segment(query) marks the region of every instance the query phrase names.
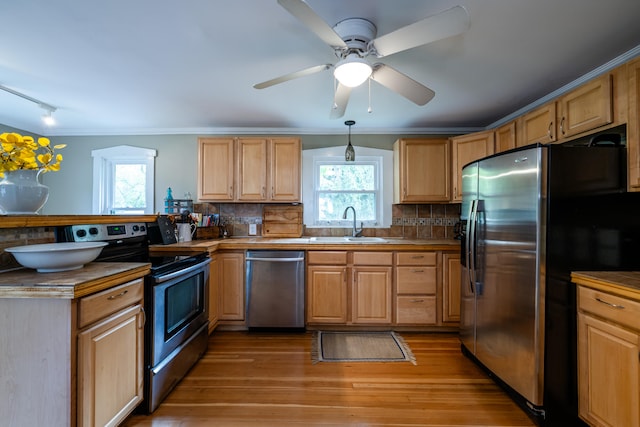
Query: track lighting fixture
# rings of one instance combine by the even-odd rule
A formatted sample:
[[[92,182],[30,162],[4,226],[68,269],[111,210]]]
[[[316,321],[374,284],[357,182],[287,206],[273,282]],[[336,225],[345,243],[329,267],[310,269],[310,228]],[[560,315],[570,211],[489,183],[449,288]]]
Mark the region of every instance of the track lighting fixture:
[[[34,98],[12,89],[2,85],[0,85],[0,89],[6,92],[22,98],[27,100],[36,104],[41,108],[47,111],[42,115],[43,122],[47,125],[50,126],[54,124],[55,122],[52,115],[58,108]]]

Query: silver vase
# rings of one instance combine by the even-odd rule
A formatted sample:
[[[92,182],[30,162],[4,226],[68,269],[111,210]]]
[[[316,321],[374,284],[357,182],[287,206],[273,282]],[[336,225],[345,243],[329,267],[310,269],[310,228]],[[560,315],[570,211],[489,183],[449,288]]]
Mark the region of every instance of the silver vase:
[[[49,193],[49,188],[39,182],[39,175],[45,170],[41,169],[25,169],[6,172],[4,172],[5,177],[0,183],[0,210],[7,214],[37,214],[47,201]]]

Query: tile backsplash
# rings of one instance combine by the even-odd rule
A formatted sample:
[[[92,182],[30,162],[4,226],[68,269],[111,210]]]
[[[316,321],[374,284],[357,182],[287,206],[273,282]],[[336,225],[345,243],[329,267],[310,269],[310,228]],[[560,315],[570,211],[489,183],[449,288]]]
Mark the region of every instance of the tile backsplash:
[[[11,254],[4,250],[10,247],[34,244],[51,243],[55,242],[54,227],[27,227],[25,228],[0,228],[0,271],[7,270],[13,268],[20,267]]]
[[[435,240],[455,238],[454,227],[460,216],[460,204],[421,204],[419,205],[393,205],[392,214],[392,225],[388,228],[364,228],[363,236],[380,237],[390,237]],[[221,222],[226,225],[228,232],[234,236],[248,236],[249,224],[256,224],[257,236],[261,235],[262,227],[262,211],[265,204],[213,203],[194,203],[194,212],[202,213],[203,215],[220,214]],[[309,228],[305,227],[303,232],[304,236],[341,236],[349,234],[350,228]]]

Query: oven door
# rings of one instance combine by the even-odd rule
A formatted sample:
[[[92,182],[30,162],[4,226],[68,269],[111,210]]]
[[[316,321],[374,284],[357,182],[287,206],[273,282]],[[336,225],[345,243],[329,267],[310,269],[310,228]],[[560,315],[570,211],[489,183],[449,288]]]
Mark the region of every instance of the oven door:
[[[208,280],[210,259],[208,258],[197,264],[171,273],[160,276],[148,276],[149,283],[147,287],[149,298],[145,302],[147,306],[147,311],[151,311],[150,331],[147,339],[150,345],[149,352],[149,365],[152,369],[165,359],[173,351],[192,336],[198,329],[208,321]]]

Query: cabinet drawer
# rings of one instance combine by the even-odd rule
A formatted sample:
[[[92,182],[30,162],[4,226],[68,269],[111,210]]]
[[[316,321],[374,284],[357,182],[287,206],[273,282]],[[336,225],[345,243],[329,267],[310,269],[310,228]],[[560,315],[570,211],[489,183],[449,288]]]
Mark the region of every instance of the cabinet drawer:
[[[98,320],[136,303],[143,300],[144,290],[143,279],[138,279],[80,299],[78,304],[79,308],[78,313],[78,328],[82,328]]]
[[[435,266],[437,259],[437,252],[397,252],[396,255],[396,265],[431,265]]]
[[[607,293],[580,286],[578,289],[578,309],[582,311],[589,312],[606,319],[625,326],[632,328],[636,330],[640,330],[640,302],[635,301]]]
[[[396,299],[396,322],[399,324],[419,324],[421,325],[436,324],[436,296],[398,296]]]
[[[396,267],[396,274],[397,294],[436,294],[436,286],[437,268],[429,266],[413,266],[411,267]]]
[[[340,265],[346,265],[347,261],[347,251],[308,251],[307,256],[307,260],[309,264],[317,264]]]
[[[392,265],[393,256],[392,252],[353,252],[353,261],[354,265]]]

